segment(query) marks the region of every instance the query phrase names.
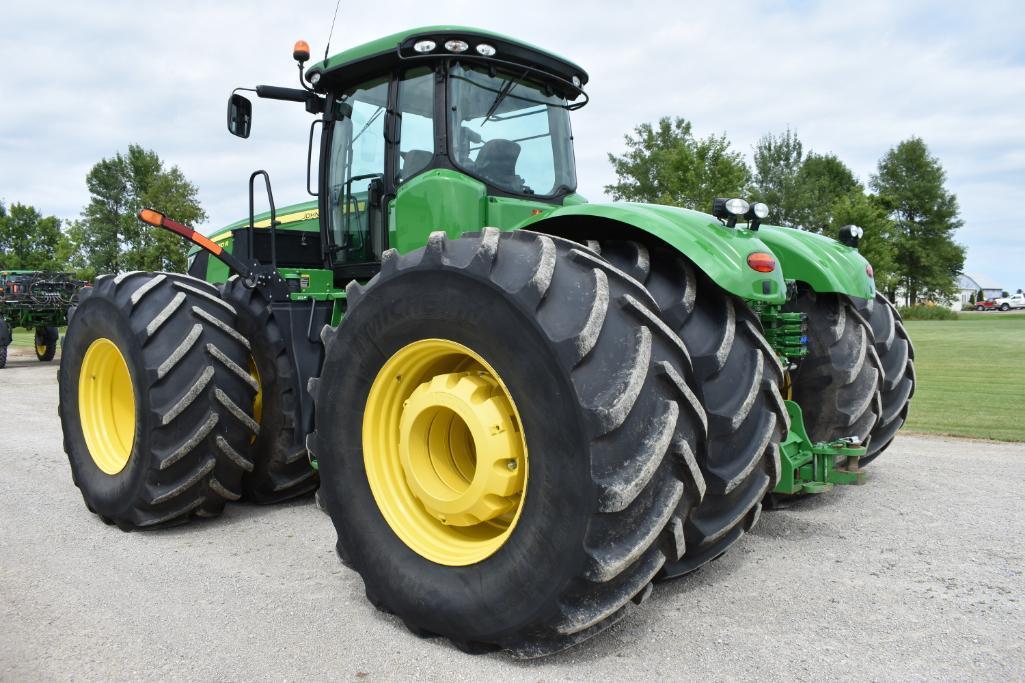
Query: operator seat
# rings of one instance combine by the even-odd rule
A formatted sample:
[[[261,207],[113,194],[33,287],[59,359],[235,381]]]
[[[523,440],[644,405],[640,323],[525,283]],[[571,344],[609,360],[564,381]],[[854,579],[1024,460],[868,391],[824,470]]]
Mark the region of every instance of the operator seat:
[[[425,150],[413,149],[402,153],[403,164],[400,173],[400,181],[405,181],[429,166],[433,158],[433,154]]]
[[[475,170],[477,174],[507,189],[515,189],[522,185],[522,180],[516,174],[516,165],[521,149],[520,144],[504,139],[494,139],[486,142],[480,150],[476,159]]]

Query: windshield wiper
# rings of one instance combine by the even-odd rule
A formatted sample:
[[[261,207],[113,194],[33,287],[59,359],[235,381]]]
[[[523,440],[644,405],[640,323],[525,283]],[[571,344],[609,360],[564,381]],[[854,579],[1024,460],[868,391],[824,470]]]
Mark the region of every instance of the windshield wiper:
[[[361,136],[379,117],[383,111],[385,107],[379,106],[366,123],[352,139],[352,140],[349,144],[350,150],[352,146]]]
[[[507,80],[500,89],[495,99],[486,113],[483,121],[480,125],[482,126],[488,122],[495,113],[501,104],[511,91],[514,86],[519,84],[520,80],[529,73],[525,71],[520,77]]]

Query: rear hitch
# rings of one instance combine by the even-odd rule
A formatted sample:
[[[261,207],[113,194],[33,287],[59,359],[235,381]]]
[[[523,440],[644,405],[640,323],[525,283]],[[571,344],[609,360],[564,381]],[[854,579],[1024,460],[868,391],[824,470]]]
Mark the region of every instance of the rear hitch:
[[[860,485],[865,483],[865,474],[859,467],[860,458],[866,454],[866,449],[857,437],[846,437],[830,442],[811,442],[805,429],[802,410],[797,403],[786,399],[785,404],[791,419],[791,428],[787,437],[780,446],[781,468],[781,478],[772,493],[790,495],[827,492],[835,485]]]

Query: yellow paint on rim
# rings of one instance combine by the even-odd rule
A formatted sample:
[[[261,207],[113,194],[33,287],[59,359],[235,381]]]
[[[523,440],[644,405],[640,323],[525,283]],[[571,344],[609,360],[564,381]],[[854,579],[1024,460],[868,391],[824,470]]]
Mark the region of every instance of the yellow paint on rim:
[[[262,384],[260,374],[254,358],[250,354],[248,365],[248,369],[250,376],[257,382],[257,391],[254,397],[253,408],[254,420],[260,425],[262,421]],[[251,443],[255,442],[257,436],[254,434],[250,439]]]
[[[45,356],[49,345],[43,344],[35,344],[36,353],[40,356]]]
[[[100,338],[92,342],[83,357],[79,378],[79,412],[84,438],[91,457],[98,468],[107,475],[115,475],[122,471],[128,463],[134,446],[136,423],[136,408],[133,384],[127,363],[117,346],[110,339]]]
[[[499,549],[510,537],[522,512],[528,480],[528,455],[519,415],[509,390],[492,367],[480,355],[464,345],[442,339],[423,339],[401,348],[386,362],[373,382],[364,412],[362,429],[364,464],[372,494],[387,524],[406,545],[426,559],[447,566],[464,566],[483,561]]]

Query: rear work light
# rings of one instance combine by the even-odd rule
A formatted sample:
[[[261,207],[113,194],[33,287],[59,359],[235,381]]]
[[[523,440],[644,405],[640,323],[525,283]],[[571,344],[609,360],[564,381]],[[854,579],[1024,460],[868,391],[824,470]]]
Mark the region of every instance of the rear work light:
[[[753,252],[747,256],[747,263],[753,270],[764,273],[768,273],[774,271],[776,266],[776,260],[772,255],[762,252]]]

